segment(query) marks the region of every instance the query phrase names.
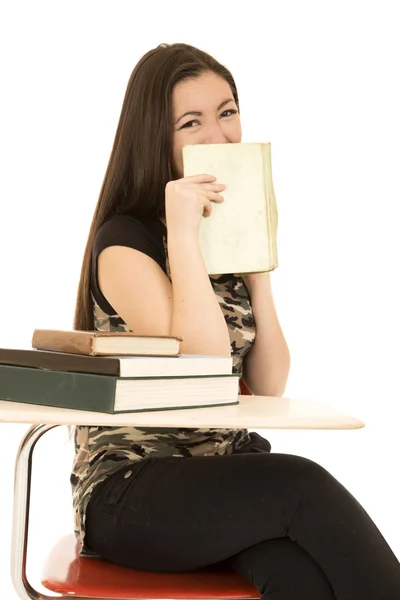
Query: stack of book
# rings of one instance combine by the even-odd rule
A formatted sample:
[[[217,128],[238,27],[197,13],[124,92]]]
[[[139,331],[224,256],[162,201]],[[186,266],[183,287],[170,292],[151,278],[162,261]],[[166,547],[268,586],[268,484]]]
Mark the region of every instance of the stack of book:
[[[141,336],[125,332],[67,331],[35,329],[32,340],[32,349],[0,349],[0,400],[98,412],[113,413],[177,409],[238,404],[239,376],[232,374],[232,357],[189,355],[180,353],[181,338],[166,336]]]

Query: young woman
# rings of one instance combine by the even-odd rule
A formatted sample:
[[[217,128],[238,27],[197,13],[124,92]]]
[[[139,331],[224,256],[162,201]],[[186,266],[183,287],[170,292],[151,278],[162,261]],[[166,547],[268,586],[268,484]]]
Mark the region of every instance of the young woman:
[[[224,561],[253,581],[264,598],[273,597],[277,600],[394,600],[400,598],[400,564],[362,505],[330,474],[319,464],[300,456],[272,453],[268,440],[246,430],[217,429],[106,427],[78,427],[75,432],[76,456],[71,478],[78,539],[83,543],[82,551],[136,569],[160,571],[186,571]],[[197,241],[201,217],[211,215],[212,203],[222,201],[223,184],[216,184],[212,173],[183,178],[182,149],[184,144],[241,142],[238,92],[231,73],[209,55],[186,44],[161,45],[145,54],[135,67],[128,84],[113,147],[87,243],[76,306],[75,329],[132,331],[138,334],[180,335],[184,354],[232,355],[235,371],[255,395],[283,395],[291,361],[275,309],[268,273],[244,277],[222,274],[208,277]]]

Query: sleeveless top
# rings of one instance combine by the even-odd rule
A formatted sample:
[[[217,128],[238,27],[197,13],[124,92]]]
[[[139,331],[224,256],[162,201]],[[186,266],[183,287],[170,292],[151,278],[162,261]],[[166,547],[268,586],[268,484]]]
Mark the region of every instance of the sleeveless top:
[[[108,477],[129,464],[150,457],[163,457],[167,456],[182,457],[229,454],[242,448],[252,440],[247,429],[171,428],[118,427],[112,426],[76,426],[74,430],[75,453],[70,481],[72,490],[75,536],[81,544],[80,554],[90,556],[97,556],[85,544],[85,514],[93,489]],[[127,246],[144,252],[157,262],[171,281],[167,247],[167,230],[163,223],[157,219],[134,218],[126,215],[116,215],[104,224],[97,233],[92,253],[91,291],[93,306],[95,329],[103,331],[131,331],[103,296],[98,286],[97,273],[97,259],[102,250],[112,245]],[[250,348],[255,338],[255,325],[248,292],[241,277],[232,274],[209,278],[229,329],[233,362],[233,373],[241,375],[243,358]]]

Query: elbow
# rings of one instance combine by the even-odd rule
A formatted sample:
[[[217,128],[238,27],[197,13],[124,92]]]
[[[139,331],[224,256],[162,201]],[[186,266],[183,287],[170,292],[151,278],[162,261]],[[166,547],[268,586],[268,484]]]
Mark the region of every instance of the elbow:
[[[289,360],[284,369],[279,372],[275,370],[267,372],[266,370],[253,370],[248,363],[244,365],[243,374],[244,381],[246,385],[251,391],[255,395],[275,397],[281,397],[284,395],[287,385],[290,367],[290,362]]]
[[[282,397],[285,391],[286,386],[277,386],[273,387],[266,385],[268,386],[262,386],[257,388],[256,386],[250,387],[251,391],[255,395],[270,397]]]
[[[270,391],[274,393],[271,393],[269,394],[270,396],[281,397],[284,395],[286,388],[286,380],[285,383],[282,385],[276,387],[276,388]]]

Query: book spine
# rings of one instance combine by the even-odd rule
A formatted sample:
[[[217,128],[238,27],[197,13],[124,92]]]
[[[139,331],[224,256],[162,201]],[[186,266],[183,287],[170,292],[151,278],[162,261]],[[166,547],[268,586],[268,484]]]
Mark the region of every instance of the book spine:
[[[116,386],[116,378],[111,376],[91,375],[81,373],[61,372],[51,371],[29,368],[0,365],[0,398],[4,400],[22,403],[35,404],[54,407],[99,412],[114,413],[114,409]]]
[[[121,375],[119,358],[111,357],[103,357],[99,362],[96,357],[77,354],[40,350],[0,349],[0,364],[12,366],[45,369],[56,371],[60,371],[79,372],[89,374],[110,375],[120,377]]]
[[[82,332],[77,333],[71,332],[65,332],[37,330],[33,333],[32,343],[32,347],[42,350],[55,351],[78,354],[93,355],[93,335],[89,332],[82,334]]]
[[[266,209],[268,236],[268,244],[269,260],[273,267],[274,268],[278,266],[277,249],[276,244],[276,233],[278,216],[277,211],[276,201],[273,184],[272,176],[271,143],[261,145],[263,158],[263,163],[264,183],[265,189]]]

